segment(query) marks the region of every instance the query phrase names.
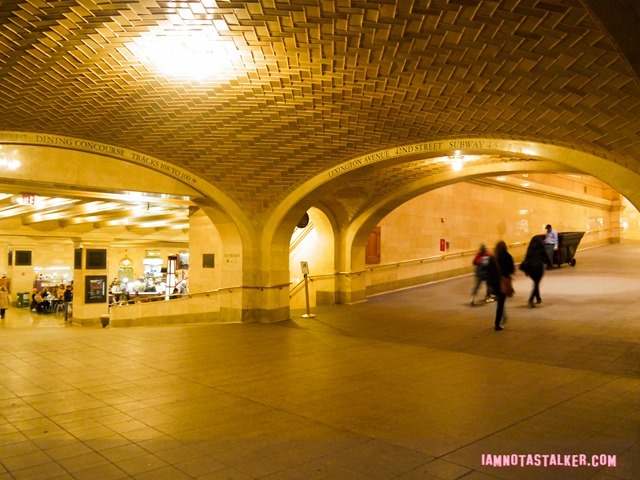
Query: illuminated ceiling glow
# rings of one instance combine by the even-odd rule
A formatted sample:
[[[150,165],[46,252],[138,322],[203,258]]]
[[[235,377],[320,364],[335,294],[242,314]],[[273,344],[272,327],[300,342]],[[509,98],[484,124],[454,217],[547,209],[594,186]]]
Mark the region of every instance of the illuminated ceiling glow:
[[[443,157],[437,157],[427,160],[427,163],[445,163],[449,165],[453,171],[458,172],[462,170],[465,164],[479,160],[483,157],[480,155],[466,155],[462,154],[459,150],[456,150],[454,154],[449,156]]]
[[[235,66],[240,64],[240,53],[233,41],[222,39],[215,28],[205,30],[175,30],[156,33],[150,32],[136,39],[128,47],[141,63],[156,68],[164,77],[179,79],[201,81],[228,77],[235,70]]]
[[[15,189],[12,185],[0,185],[0,220],[18,220],[22,226],[31,227],[39,231],[52,231],[56,229],[77,226],[81,229],[89,225],[94,229],[114,227],[134,228],[141,230],[189,232],[189,208],[194,205],[188,197],[177,197],[165,194],[155,194],[139,192],[111,193],[83,192],[75,191],[75,198],[53,197],[23,193],[2,192],[2,188]],[[13,234],[8,229],[0,233],[0,237]],[[56,194],[58,189],[52,189],[51,193]]]
[[[14,158],[8,158],[4,150],[2,145],[0,145],[0,169],[12,171],[16,170],[21,167],[21,162]],[[15,151],[14,154],[15,156]]]
[[[452,156],[448,157],[449,162],[450,160],[451,166],[453,171],[461,171],[463,167],[465,159],[466,158],[462,155],[455,155],[457,156]]]

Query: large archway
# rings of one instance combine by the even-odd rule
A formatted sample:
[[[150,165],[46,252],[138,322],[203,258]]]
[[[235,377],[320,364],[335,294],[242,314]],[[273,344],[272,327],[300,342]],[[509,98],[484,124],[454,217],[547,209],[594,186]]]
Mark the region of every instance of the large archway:
[[[262,245],[278,242],[280,228],[286,230],[300,213],[314,204],[326,206],[336,218],[337,248],[335,272],[357,272],[363,268],[364,246],[373,226],[390,211],[415,196],[448,184],[501,173],[526,172],[581,172],[592,176],[608,184],[637,206],[640,202],[639,190],[640,177],[635,170],[592,153],[535,142],[498,139],[457,139],[408,145],[380,151],[352,159],[315,177],[299,187],[274,209],[263,231]],[[387,190],[360,203],[332,202],[331,197],[338,191],[344,192],[351,187],[354,197],[367,178],[372,178],[385,169],[401,174],[406,166],[409,171],[406,180],[399,180]],[[354,290],[353,277],[348,283],[342,290]],[[456,160],[462,160],[462,169],[453,169]],[[418,169],[429,170],[423,175],[419,174]],[[354,300],[350,294],[340,296]]]
[[[3,229],[4,249],[37,248],[38,242],[61,244],[49,250],[65,257],[64,264],[73,263],[73,251],[80,246],[85,248],[114,246],[114,255],[122,257],[134,247],[140,249],[145,245],[165,245],[155,251],[173,251],[181,246],[195,241],[197,257],[191,263],[190,275],[196,292],[220,289],[227,279],[233,279],[235,285],[242,286],[249,262],[221,261],[226,258],[243,258],[242,253],[255,236],[249,233],[248,221],[244,211],[215,187],[186,171],[161,160],[122,148],[75,138],[31,133],[1,132],[0,140],[3,174],[2,188],[16,197],[70,197],[69,203],[83,206],[67,210],[61,206],[48,206],[37,210],[32,206],[24,206],[29,218],[15,219]],[[214,308],[225,311],[224,318],[243,319],[243,289],[239,288]],[[31,272],[12,265],[18,278],[14,283],[14,291],[31,291]],[[202,265],[201,256],[213,250],[219,259],[214,275]],[[167,208],[154,214],[159,204],[173,207],[170,213]],[[83,294],[83,284],[76,284],[77,292]],[[199,227],[189,234],[184,234],[195,225]],[[117,276],[107,269],[108,277]],[[3,254],[4,272],[7,256]],[[180,215],[182,224],[174,221]]]

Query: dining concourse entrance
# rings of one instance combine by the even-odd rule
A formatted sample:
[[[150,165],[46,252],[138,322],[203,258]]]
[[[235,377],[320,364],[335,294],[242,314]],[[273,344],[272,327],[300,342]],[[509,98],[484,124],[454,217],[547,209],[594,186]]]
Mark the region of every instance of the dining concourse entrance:
[[[149,297],[151,293],[165,294],[167,257],[178,254],[182,260],[177,276],[186,288],[189,278],[189,219],[203,195],[176,178],[123,160],[90,152],[41,146],[4,144],[2,150],[4,162],[0,162],[3,177],[0,181],[0,272],[10,288],[12,303],[18,308],[37,290],[54,295],[60,285],[74,285],[74,319],[78,322],[95,322],[101,315],[108,314],[113,284],[118,284],[119,291]]]

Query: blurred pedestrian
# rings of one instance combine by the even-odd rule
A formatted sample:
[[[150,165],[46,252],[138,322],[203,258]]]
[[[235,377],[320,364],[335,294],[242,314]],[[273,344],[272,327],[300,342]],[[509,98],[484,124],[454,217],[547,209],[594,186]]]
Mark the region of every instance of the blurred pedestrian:
[[[533,287],[528,300],[528,304],[530,308],[535,308],[534,298],[537,304],[541,303],[541,298],[539,286],[544,273],[545,264],[549,261],[545,249],[544,239],[537,235],[530,240],[525,257],[519,268],[533,281]]]
[[[63,296],[64,304],[64,314],[65,322],[69,321],[71,305],[73,300],[73,288],[71,284],[67,285]]]
[[[5,319],[6,310],[10,307],[11,303],[10,296],[8,291],[5,286],[0,286],[0,319]]]
[[[473,260],[472,263],[475,267],[474,278],[474,285],[471,292],[470,306],[475,306],[475,298],[483,281],[486,285],[485,302],[491,300],[490,289],[488,281],[488,269],[490,258],[490,254],[487,250],[485,244],[481,243],[480,247]]]
[[[507,321],[508,317],[506,313],[505,305],[507,296],[512,296],[514,292],[512,286],[512,275],[515,271],[515,267],[512,256],[508,251],[507,244],[503,241],[499,241],[496,245],[494,252],[489,265],[489,274],[488,276],[490,285],[497,297],[497,305],[494,326],[494,330],[503,330],[503,324]]]

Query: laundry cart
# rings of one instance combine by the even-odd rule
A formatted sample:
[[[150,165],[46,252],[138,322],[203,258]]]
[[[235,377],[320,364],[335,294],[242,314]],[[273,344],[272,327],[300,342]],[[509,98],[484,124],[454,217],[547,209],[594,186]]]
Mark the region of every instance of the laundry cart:
[[[555,251],[553,258],[553,264],[558,266],[558,268],[564,263],[568,264],[575,268],[576,262],[575,255],[581,240],[584,235],[584,232],[558,232],[558,250]],[[544,240],[544,233],[538,236]]]
[[[576,266],[575,254],[579,244],[584,235],[585,232],[558,232],[558,248],[554,254],[554,260],[553,264],[559,267],[563,264],[567,264],[571,266]],[[544,234],[538,235],[544,240],[545,236]]]
[[[558,249],[556,253],[555,263],[559,266],[565,263],[575,267],[576,261],[574,257],[579,244],[585,232],[562,232],[558,234],[559,240]]]

